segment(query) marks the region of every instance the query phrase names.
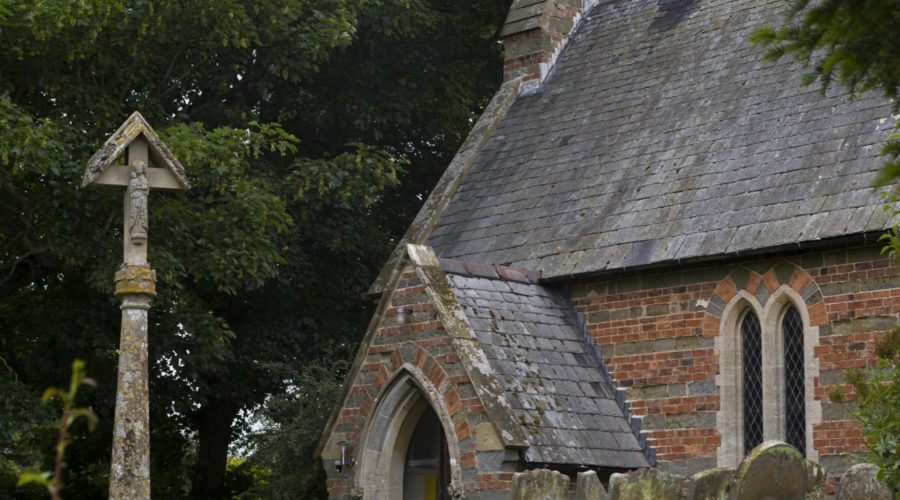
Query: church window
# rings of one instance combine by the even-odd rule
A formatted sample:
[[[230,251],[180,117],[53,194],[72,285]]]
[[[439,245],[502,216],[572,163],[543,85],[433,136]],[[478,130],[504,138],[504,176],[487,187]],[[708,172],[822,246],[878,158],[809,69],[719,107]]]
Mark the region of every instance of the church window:
[[[806,426],[804,366],[803,325],[799,311],[793,306],[789,306],[782,320],[784,367],[784,413],[785,441],[805,454]]]
[[[747,453],[763,441],[763,408],[762,359],[762,348],[761,329],[759,319],[755,313],[749,312],[745,316],[741,324],[743,375],[742,373],[743,391],[743,421],[744,453]]]
[[[812,396],[812,373],[818,370],[812,347],[818,344],[818,328],[810,326],[803,298],[788,286],[782,285],[761,303],[756,296],[740,290],[723,308],[715,350],[720,362],[716,379],[719,390],[720,402],[716,423],[721,440],[717,452],[717,465],[734,467],[760,443],[770,440],[785,441],[811,459],[819,458],[812,444],[811,427],[822,420],[821,406]]]

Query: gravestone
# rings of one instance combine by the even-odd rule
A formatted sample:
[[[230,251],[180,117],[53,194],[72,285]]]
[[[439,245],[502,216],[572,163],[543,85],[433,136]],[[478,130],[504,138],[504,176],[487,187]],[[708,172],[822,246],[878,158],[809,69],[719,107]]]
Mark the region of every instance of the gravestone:
[[[849,468],[841,479],[835,498],[837,500],[892,500],[894,496],[884,483],[877,480],[878,467],[872,464],[857,464]]]
[[[685,478],[679,475],[671,474],[653,469],[642,469],[624,474],[612,474],[609,485],[609,495],[611,500],[643,500],[647,499],[664,500],[679,500],[683,483]]]
[[[595,471],[578,472],[576,487],[575,500],[609,500],[608,494],[601,483]]]
[[[757,446],[741,463],[736,473],[732,490],[733,500],[803,500],[806,494],[807,472],[804,456],[795,448],[785,443],[777,441],[767,441]]]
[[[511,500],[566,500],[570,481],[569,477],[556,471],[544,469],[538,469],[521,473],[517,473],[513,475]]]
[[[821,465],[814,461],[808,459],[803,462],[807,473],[807,491],[813,491],[817,489],[824,488],[827,477],[827,474]]]
[[[692,476],[687,497],[688,500],[729,500],[729,497],[735,473],[734,469],[728,468],[715,468],[700,472]]]

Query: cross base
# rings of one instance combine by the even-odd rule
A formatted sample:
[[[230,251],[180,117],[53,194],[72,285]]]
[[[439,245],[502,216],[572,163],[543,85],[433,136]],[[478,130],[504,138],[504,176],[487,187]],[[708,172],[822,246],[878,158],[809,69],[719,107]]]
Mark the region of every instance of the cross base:
[[[156,280],[156,272],[147,265],[133,265],[123,264],[122,268],[116,272],[115,277],[116,288],[115,295],[119,297],[136,294],[137,295],[147,295],[154,298],[157,295],[155,286]]]

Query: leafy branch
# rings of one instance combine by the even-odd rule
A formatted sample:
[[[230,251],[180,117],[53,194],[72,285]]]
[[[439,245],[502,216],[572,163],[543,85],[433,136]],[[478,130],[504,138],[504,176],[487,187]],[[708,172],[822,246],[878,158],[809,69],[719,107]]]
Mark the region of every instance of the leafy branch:
[[[900,361],[900,325],[876,343],[875,351],[877,358],[874,365],[864,370],[856,369],[846,370],[845,381],[853,388],[858,408],[853,415],[863,423],[866,442],[871,452],[870,461],[879,467],[878,479],[884,482],[894,493],[900,493],[900,383],[900,371],[897,366]],[[832,402],[842,402],[844,398],[842,391],[835,390],[828,394]]]
[[[54,398],[59,398],[63,404],[63,411],[56,446],[56,454],[53,472],[26,472],[21,474],[17,483],[19,487],[33,483],[46,487],[52,500],[61,500],[62,480],[63,469],[65,468],[65,449],[71,442],[69,430],[76,420],[83,417],[87,422],[89,430],[93,431],[97,422],[97,417],[91,409],[74,406],[78,391],[81,385],[96,387],[96,383],[93,379],[86,376],[84,368],[85,362],[76,358],[72,365],[72,378],[68,389],[50,387],[43,393],[42,400],[46,403]]]

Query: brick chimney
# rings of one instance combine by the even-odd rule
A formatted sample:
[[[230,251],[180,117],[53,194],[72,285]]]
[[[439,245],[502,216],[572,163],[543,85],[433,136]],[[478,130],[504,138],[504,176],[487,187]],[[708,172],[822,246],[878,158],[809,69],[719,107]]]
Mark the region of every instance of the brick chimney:
[[[521,76],[523,80],[521,90],[537,87],[549,73],[558,55],[567,41],[582,13],[584,0],[514,0],[502,31],[501,35],[505,50],[504,69],[504,80],[508,81]]]

